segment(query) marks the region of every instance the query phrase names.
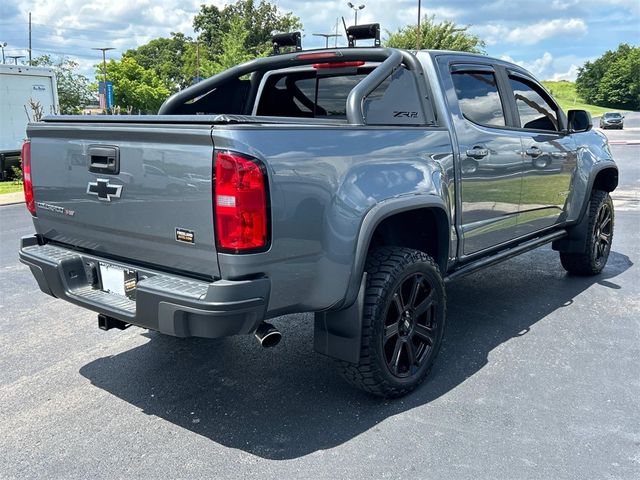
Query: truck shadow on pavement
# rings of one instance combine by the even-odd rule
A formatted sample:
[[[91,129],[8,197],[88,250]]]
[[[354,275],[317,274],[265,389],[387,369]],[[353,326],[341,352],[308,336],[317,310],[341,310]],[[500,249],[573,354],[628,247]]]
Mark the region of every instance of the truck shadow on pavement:
[[[527,334],[538,321],[571,304],[574,298],[595,284],[605,288],[619,288],[614,279],[633,265],[627,256],[612,252],[606,269],[600,276],[587,278],[568,276],[561,268],[556,252],[546,248],[516,258],[448,285],[448,322],[444,345],[429,380],[407,398],[391,401],[371,397],[352,388],[339,377],[330,360],[313,352],[312,315],[282,317],[274,322],[282,329],[284,339],[276,349],[261,350],[253,338],[245,337],[212,340],[171,338],[155,333],[144,333],[150,340],[143,345],[117,355],[98,359],[81,368],[80,373],[94,385],[153,415],[228,447],[239,449],[264,458],[279,460],[295,458],[335,447],[371,429],[375,434],[377,424],[395,415],[438,399],[487,365],[490,352],[499,345]],[[554,315],[548,322],[561,322],[563,315]]]

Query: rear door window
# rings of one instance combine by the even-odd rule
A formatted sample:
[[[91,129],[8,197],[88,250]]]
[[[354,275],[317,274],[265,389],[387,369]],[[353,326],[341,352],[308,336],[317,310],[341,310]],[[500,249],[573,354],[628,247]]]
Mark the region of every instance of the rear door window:
[[[452,79],[462,114],[469,120],[480,125],[494,127],[504,127],[506,123],[503,105],[499,93],[495,75],[493,72],[485,72],[461,71],[463,72],[452,72]]]

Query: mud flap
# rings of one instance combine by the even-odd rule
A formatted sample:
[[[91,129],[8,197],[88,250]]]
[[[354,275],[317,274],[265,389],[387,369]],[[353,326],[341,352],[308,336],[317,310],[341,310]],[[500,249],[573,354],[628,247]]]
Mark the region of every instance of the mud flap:
[[[589,198],[585,213],[579,223],[567,229],[568,234],[567,236],[552,242],[552,250],[568,253],[581,253],[585,251],[588,232],[587,232],[590,219],[588,213],[591,206],[591,201]]]
[[[314,339],[314,348],[317,352],[330,357],[356,364],[359,362],[361,345],[362,327],[362,316],[366,286],[367,275],[366,271],[363,276],[356,300],[350,307],[338,311],[320,312],[315,314]]]

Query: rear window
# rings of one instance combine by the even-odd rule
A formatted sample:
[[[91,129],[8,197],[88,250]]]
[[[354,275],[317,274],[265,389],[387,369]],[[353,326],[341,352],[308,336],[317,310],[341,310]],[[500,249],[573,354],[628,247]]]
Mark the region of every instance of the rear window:
[[[344,74],[332,76],[316,76],[316,72],[307,70],[271,75],[266,81],[260,98],[257,115],[346,119],[346,100],[351,90],[367,75],[369,71],[352,71]]]
[[[341,119],[347,120],[346,105],[349,94],[375,68],[370,66],[357,68],[348,68],[343,72],[335,70],[331,73],[306,69],[280,73],[276,72],[269,76],[265,82],[260,97],[256,115]],[[367,125],[396,125],[415,126],[424,125],[425,118],[414,75],[403,66],[397,69],[365,98],[363,104],[363,114]]]
[[[315,117],[337,117],[346,118],[346,101],[350,91],[367,75],[363,74],[357,75],[348,75],[331,77],[309,78],[295,81],[295,85],[313,105],[311,105]],[[282,81],[275,87],[280,88],[285,88],[285,82]],[[304,108],[300,101],[294,98],[297,104]],[[312,110],[308,108],[306,109],[311,112]]]

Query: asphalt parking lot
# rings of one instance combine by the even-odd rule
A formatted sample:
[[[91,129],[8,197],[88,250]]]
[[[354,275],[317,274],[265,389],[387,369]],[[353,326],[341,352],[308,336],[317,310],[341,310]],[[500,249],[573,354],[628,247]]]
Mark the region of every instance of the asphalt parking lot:
[[[285,336],[278,348],[263,351],[250,337],[211,340],[170,338],[136,328],[105,332],[98,330],[95,314],[42,294],[27,269],[17,261],[19,237],[33,232],[30,217],[23,205],[0,206],[0,478],[301,478],[640,479],[640,130],[640,114],[628,114],[625,131],[607,131],[622,176],[616,194],[616,228],[610,261],[601,276],[586,278],[567,276],[550,246],[534,251],[448,285],[449,313],[445,343],[429,382],[404,400],[384,401],[366,396],[342,382],[329,360],[312,351],[312,316],[292,315],[274,320]]]

